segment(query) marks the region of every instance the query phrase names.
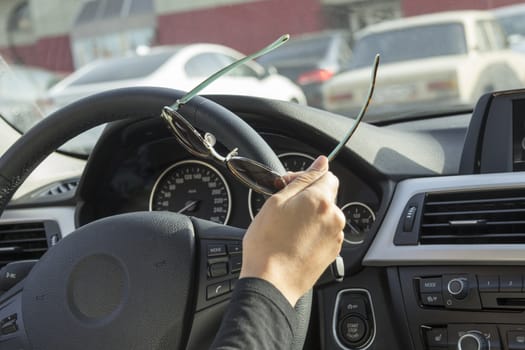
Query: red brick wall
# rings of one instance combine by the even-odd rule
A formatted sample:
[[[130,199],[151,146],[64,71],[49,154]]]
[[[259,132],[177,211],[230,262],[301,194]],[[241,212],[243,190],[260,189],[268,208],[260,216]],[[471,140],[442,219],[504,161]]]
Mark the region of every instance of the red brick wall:
[[[157,18],[157,44],[172,44],[194,42],[209,42],[227,45],[246,53],[253,51],[271,42],[284,33],[296,34],[320,30],[324,27],[323,14],[320,0],[286,0],[286,6],[283,6],[283,0],[263,0],[249,3],[162,15]],[[36,66],[56,71],[64,72],[73,71],[73,65],[69,35],[42,38],[32,45],[19,46],[15,48],[17,54],[25,64]],[[9,48],[0,47],[0,54],[12,60],[14,56]],[[317,12],[317,17],[311,14]]]
[[[523,3],[523,0],[436,0],[433,1],[429,0],[401,0],[403,16],[410,16],[423,14],[443,11],[475,9],[489,9],[519,3]]]
[[[27,65],[36,66],[47,69],[60,72],[68,72],[73,70],[73,64],[69,36],[62,36],[50,37],[39,39],[35,44],[29,45],[21,45],[11,49],[4,47],[0,48],[0,53],[9,60],[14,62],[16,58],[21,60],[23,64]]]
[[[246,53],[256,50],[285,33],[296,34],[320,30],[324,27],[322,8],[319,0],[265,0],[242,4],[187,12],[162,15],[158,17],[158,44],[175,44],[193,42],[208,42],[226,45]],[[312,18],[312,12],[319,15]]]

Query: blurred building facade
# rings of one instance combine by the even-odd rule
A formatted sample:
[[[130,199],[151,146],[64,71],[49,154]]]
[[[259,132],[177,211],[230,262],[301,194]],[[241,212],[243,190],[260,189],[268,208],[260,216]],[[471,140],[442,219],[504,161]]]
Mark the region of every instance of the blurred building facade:
[[[0,54],[9,60],[62,72],[71,71],[96,58],[120,55],[144,46],[176,44],[201,41],[219,43],[233,47],[243,52],[250,52],[271,41],[283,33],[298,34],[334,28],[346,28],[353,31],[383,20],[432,12],[472,8],[487,9],[520,2],[522,0],[442,0],[438,1],[422,0],[66,0],[0,0]]]

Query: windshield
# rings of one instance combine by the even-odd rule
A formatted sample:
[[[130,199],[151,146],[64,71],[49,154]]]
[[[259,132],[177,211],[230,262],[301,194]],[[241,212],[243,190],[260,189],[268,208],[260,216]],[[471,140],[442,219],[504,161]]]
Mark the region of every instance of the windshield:
[[[410,28],[393,30],[374,34],[367,35],[357,42],[354,49],[354,56],[351,66],[353,68],[358,68],[370,66],[376,53],[381,53],[382,57],[382,63],[391,63],[443,56],[452,55],[463,55],[467,53],[467,49],[465,39],[464,27],[458,23],[447,23],[443,24],[420,26],[415,26]]]
[[[378,52],[381,56],[375,93],[364,122],[390,123],[408,119],[467,112],[472,109],[480,96],[490,91],[525,87],[525,11],[519,0],[497,1],[473,0],[442,1],[400,0],[357,1],[353,0],[229,0],[214,1],[176,0],[0,0],[0,92],[0,116],[21,134],[55,111],[77,100],[102,91],[129,86],[157,86],[189,91],[214,72],[242,56],[256,51],[289,32],[291,39],[276,50],[220,78],[205,89],[202,94],[250,95],[302,104],[353,118],[357,115],[367,91],[373,59]],[[103,127],[99,127],[65,145],[62,150],[85,157],[90,153]],[[0,129],[7,133],[7,126]]]
[[[331,42],[329,36],[317,36],[315,37],[308,37],[290,41],[288,44],[279,49],[269,53],[259,59],[260,63],[264,64],[268,62],[283,61],[292,60],[301,57],[308,60],[317,61],[323,60],[329,52]]]
[[[176,49],[169,52],[165,52],[148,55],[139,55],[135,56],[103,60],[95,63],[89,67],[85,67],[84,73],[71,81],[70,86],[99,83],[122,80],[135,79],[147,76],[153,73],[156,69],[167,61],[170,57],[176,53]]]

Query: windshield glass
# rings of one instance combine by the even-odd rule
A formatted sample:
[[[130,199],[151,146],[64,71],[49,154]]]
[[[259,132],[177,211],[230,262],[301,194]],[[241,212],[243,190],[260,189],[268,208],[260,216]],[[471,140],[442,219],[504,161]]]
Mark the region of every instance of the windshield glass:
[[[129,86],[154,86],[189,91],[207,77],[243,55],[253,53],[288,32],[292,38],[278,49],[220,78],[205,89],[202,94],[250,95],[302,104],[353,118],[358,114],[367,91],[374,56],[379,53],[381,57],[375,93],[364,122],[380,123],[466,112],[472,109],[480,96],[490,91],[523,88],[525,77],[525,9],[519,0],[492,1],[478,0],[439,1],[403,0],[356,1],[352,0],[83,0],[0,0],[0,122],[4,121],[22,133],[55,111],[77,100],[96,93]],[[85,157],[89,154],[104,126],[85,134],[64,146],[62,150]],[[12,129],[7,126],[0,129],[7,132]]]
[[[156,69],[167,61],[177,51],[165,52],[148,55],[140,55],[99,61],[88,67],[85,67],[84,73],[71,81],[70,86],[99,83],[122,80],[134,79],[144,77],[153,73]]]
[[[447,23],[438,25],[416,26],[405,29],[391,30],[380,33],[367,35],[357,42],[354,49],[354,56],[351,66],[353,68],[358,68],[370,66],[376,53],[382,53],[382,64],[451,55],[463,55],[467,53],[464,29],[462,25],[458,23]]]

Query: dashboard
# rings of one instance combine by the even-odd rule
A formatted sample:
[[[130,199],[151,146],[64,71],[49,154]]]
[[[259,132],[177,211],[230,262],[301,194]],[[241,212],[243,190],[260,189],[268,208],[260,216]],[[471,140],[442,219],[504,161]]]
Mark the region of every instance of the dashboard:
[[[343,282],[326,285],[315,289],[313,310],[305,349],[381,350],[386,349],[414,350],[461,349],[512,350],[525,348],[525,261],[523,253],[525,246],[525,195],[522,175],[524,138],[525,92],[516,91],[500,94],[489,94],[482,98],[473,113],[387,123],[380,125],[362,124],[352,139],[330,166],[341,182],[337,202],[347,217],[342,255],[346,277]],[[90,157],[76,191],[37,201],[32,193],[12,202],[1,222],[40,218],[56,220],[64,236],[75,228],[117,214],[141,211],[173,211],[245,229],[266,198],[250,191],[233,177],[224,165],[208,159],[196,158],[184,150],[158,119],[145,119],[116,122],[107,127]],[[289,171],[302,171],[318,154],[328,154],[352,123],[351,119],[301,106],[246,97],[212,96],[214,100],[236,113],[262,135]],[[224,155],[229,151],[217,140],[217,151]],[[218,303],[229,299],[226,294],[207,303]],[[212,258],[220,264],[227,263],[227,257]]]
[[[97,175],[98,184],[93,194],[97,199],[91,203],[104,203],[104,205],[84,206],[79,225],[83,225],[93,220],[121,213],[146,210],[157,211],[165,210],[184,214],[219,223],[243,228],[247,228],[253,217],[264,204],[265,196],[252,191],[235,179],[226,167],[209,159],[196,158],[183,149],[173,137],[164,133],[163,124],[144,126],[130,140],[125,146],[125,151],[117,152],[112,157],[110,163],[98,167],[105,171]],[[360,244],[371,229],[381,199],[375,191],[349,169],[343,166],[339,160],[335,160],[331,170],[342,180],[337,203],[343,209],[349,220],[350,226],[345,231],[347,244]],[[265,133],[264,137],[276,152],[288,171],[304,171],[321,151],[297,140],[279,134]],[[225,148],[218,145],[217,149],[225,154]],[[82,215],[89,210],[90,215]]]

